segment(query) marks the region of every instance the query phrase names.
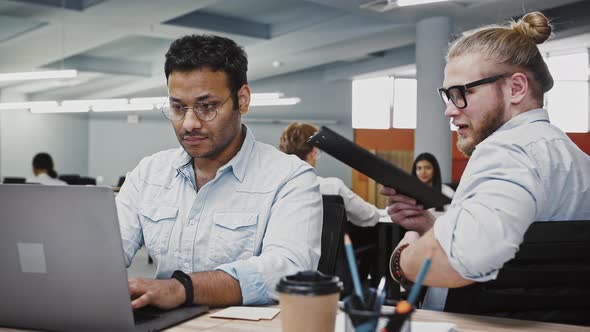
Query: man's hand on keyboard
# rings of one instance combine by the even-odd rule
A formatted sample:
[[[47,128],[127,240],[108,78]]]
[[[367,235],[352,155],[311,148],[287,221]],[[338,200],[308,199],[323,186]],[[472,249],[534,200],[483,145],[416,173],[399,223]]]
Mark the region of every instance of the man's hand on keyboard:
[[[149,305],[155,306],[164,309],[171,309],[182,305],[185,301],[185,291],[183,285],[175,279],[166,279],[162,280],[138,278],[133,278],[128,281],[129,292],[131,296],[132,300],[131,304],[134,309],[140,308]]]

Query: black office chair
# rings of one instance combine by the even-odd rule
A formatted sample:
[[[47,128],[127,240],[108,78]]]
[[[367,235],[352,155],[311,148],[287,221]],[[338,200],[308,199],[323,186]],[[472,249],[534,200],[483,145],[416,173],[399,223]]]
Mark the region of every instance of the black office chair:
[[[352,290],[352,282],[345,254],[343,240],[344,234],[343,227],[347,219],[343,200],[341,196],[335,195],[322,195],[323,205],[323,221],[321,241],[321,255],[318,266],[318,270],[325,274],[338,276],[343,283],[343,290],[340,295],[344,296],[351,294]]]
[[[354,245],[354,252],[358,266],[360,281],[368,280],[368,276],[371,276],[370,284],[368,286],[376,288],[383,274],[378,264],[382,263],[378,259],[379,250],[382,250],[379,247],[378,233],[379,229],[378,225],[371,227],[363,227],[357,226],[348,221],[347,221],[343,227],[344,231],[350,235],[351,240]]]
[[[120,176],[118,180],[117,187],[122,187],[126,179],[126,176]]]
[[[95,178],[87,177],[80,177],[76,179],[75,179],[72,184],[77,185],[96,185],[96,180]]]
[[[75,183],[80,177],[80,175],[76,174],[65,174],[58,176],[58,180],[59,179],[65,182],[70,185],[75,184]]]
[[[26,178],[16,177],[4,177],[3,182],[5,184],[25,184],[26,182]]]
[[[463,288],[449,289],[444,311],[540,321],[582,325],[590,325],[590,221],[561,221],[559,222],[535,222],[529,228],[515,258],[505,264],[495,281],[479,283]]]
[[[343,251],[343,234],[342,229],[343,225],[346,220],[346,214],[342,197],[337,195],[322,195],[323,207],[323,220],[321,242],[321,255],[318,266],[318,270],[323,273],[330,275],[333,275],[335,271],[338,253]]]

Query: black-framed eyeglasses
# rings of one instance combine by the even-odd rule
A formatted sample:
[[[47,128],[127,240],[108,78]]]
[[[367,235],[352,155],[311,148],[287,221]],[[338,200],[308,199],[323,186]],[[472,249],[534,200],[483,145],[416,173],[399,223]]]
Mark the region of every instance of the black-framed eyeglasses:
[[[194,112],[198,119],[207,122],[214,120],[219,110],[234,94],[233,90],[226,99],[220,103],[214,103],[206,102],[198,103],[192,106],[184,106],[176,102],[168,100],[165,104],[161,106],[161,110],[165,117],[173,121],[179,121],[183,119],[190,108]]]
[[[504,73],[482,79],[463,85],[458,85],[452,86],[446,89],[444,88],[439,88],[438,91],[440,96],[442,100],[446,105],[451,101],[458,109],[462,109],[467,107],[467,102],[465,92],[469,89],[481,85],[495,82],[510,75],[506,73]]]

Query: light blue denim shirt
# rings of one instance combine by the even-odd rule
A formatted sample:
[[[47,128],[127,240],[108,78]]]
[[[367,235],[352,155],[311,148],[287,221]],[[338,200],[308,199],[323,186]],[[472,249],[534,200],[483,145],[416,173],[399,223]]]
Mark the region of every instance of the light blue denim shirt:
[[[547,112],[541,108],[518,114],[478,145],[470,158],[450,207],[446,214],[438,218],[434,225],[435,236],[446,253],[451,265],[463,278],[479,282],[494,280],[503,264],[514,257],[526,231],[533,221],[590,220],[590,157],[582,151],[558,128],[550,124]],[[443,310],[448,290],[432,288],[428,291],[423,307],[428,309]]]
[[[133,171],[127,174],[126,180],[116,199],[126,264],[130,265],[132,258],[141,246],[145,245],[157,265],[156,278],[169,278],[176,269],[186,273],[203,271],[222,270],[238,280],[241,288],[243,304],[264,304],[276,298],[275,286],[280,277],[303,270],[316,269],[319,260],[322,225],[322,201],[316,176],[312,167],[295,156],[288,156],[272,146],[255,141],[253,134],[244,126],[246,137],[238,154],[218,170],[215,178],[197,191],[191,157],[181,148],[159,152],[143,159]]]

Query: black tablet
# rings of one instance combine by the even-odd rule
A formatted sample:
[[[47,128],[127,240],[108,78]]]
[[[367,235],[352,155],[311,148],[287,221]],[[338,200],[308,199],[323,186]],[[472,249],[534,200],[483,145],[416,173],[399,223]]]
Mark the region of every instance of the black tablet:
[[[308,142],[329,154],[344,163],[369,177],[382,185],[393,188],[400,193],[415,199],[426,208],[437,207],[441,207],[450,203],[451,199],[436,190],[400,168],[361,147],[330,129],[326,127],[321,127],[321,130],[308,139]]]

